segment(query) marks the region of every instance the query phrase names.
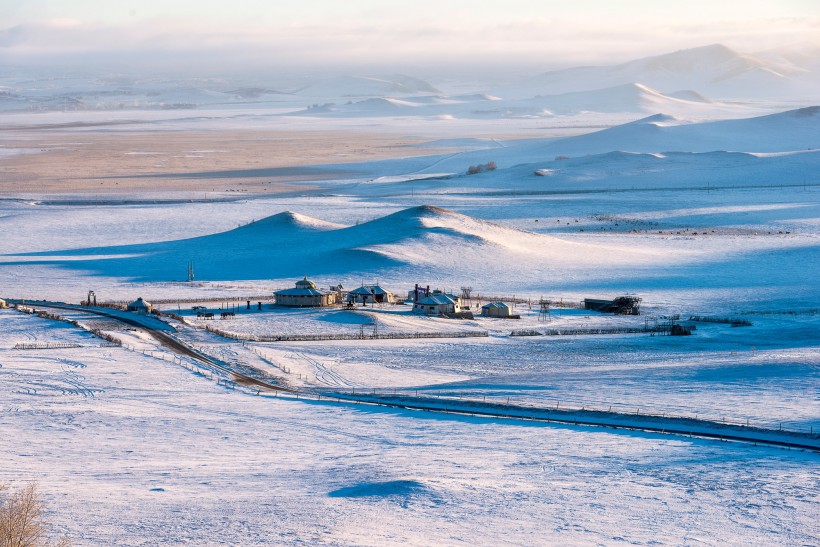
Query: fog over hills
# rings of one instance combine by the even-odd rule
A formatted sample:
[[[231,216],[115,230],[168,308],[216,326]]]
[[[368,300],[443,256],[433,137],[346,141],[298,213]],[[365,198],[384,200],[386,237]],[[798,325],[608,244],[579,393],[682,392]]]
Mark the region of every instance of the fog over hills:
[[[578,67],[551,71],[498,86],[490,73],[470,84],[442,77],[424,78],[408,74],[295,74],[258,72],[244,76],[198,78],[148,75],[143,76],[89,71],[9,68],[0,79],[0,111],[99,110],[265,107],[298,111],[313,106],[311,114],[341,116],[397,115],[501,118],[591,112],[669,113],[732,116],[732,108],[722,101],[774,100],[809,101],[820,93],[820,64],[812,53],[787,52],[750,55],[716,44],[638,59],[617,65]],[[381,103],[361,103],[369,99],[383,99]],[[488,107],[486,102],[500,99]]]

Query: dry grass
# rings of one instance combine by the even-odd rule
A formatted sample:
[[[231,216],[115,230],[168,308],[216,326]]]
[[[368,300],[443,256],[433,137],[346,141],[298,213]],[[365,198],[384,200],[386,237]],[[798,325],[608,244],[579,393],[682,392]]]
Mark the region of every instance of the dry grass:
[[[5,132],[0,148],[27,149],[31,152],[0,159],[0,194],[39,193],[108,193],[186,191],[234,191],[258,193],[276,193],[309,190],[309,181],[354,177],[355,172],[339,167],[319,169],[305,167],[435,153],[412,145],[421,141],[387,134],[352,131],[236,131],[187,130],[183,131],[139,130],[90,132],[86,130],[60,128],[20,128]]]

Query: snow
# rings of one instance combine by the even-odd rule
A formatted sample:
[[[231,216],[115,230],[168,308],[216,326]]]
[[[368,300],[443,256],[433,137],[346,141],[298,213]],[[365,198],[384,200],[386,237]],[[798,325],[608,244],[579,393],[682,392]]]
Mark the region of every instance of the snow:
[[[39,480],[56,536],[68,532],[78,545],[233,544],[608,544],[612,543],[811,544],[818,538],[817,453],[656,433],[379,407],[337,400],[332,393],[421,398],[432,405],[507,404],[612,412],[640,427],[640,415],[679,416],[815,435],[818,424],[820,209],[815,174],[820,166],[818,106],[728,120],[724,94],[739,84],[800,79],[802,72],[783,61],[758,59],[713,47],[623,65],[607,81],[597,69],[573,70],[560,78],[597,82],[557,97],[521,87],[522,99],[473,93],[448,96],[406,77],[355,77],[293,87],[277,109],[221,105],[196,120],[164,111],[4,114],[5,125],[126,121],[116,131],[273,126],[356,128],[373,124],[419,134],[442,154],[348,165],[350,178],[310,182],[315,191],[215,201],[184,194],[109,196],[5,196],[0,201],[0,297],[17,298],[86,327],[0,309],[0,483]],[[509,302],[521,319],[451,319],[413,315],[408,305],[298,310],[273,307],[271,294],[307,275],[323,287],[376,282],[402,296],[417,283],[453,292],[471,286],[474,310],[488,300]],[[100,300],[190,300],[158,307],[184,316],[184,322],[112,312],[157,329],[237,370],[251,371],[300,392],[299,397],[234,385],[224,372],[165,348],[146,331],[82,311],[45,307],[32,299],[79,301],[91,288]],[[702,322],[689,337],[652,336],[648,333],[568,335],[566,329],[639,328],[677,314],[731,317],[752,322],[746,328]],[[643,298],[641,317],[615,317],[574,308],[584,298],[613,298],[629,292]],[[249,100],[249,93],[198,85],[162,93],[166,100]],[[244,337],[309,334],[352,339],[258,342],[222,338],[206,326]],[[309,115],[282,116],[325,94],[352,98]],[[196,319],[192,305],[237,312],[233,319]],[[611,113],[554,116],[563,100],[571,113],[586,101]],[[497,161],[498,170],[467,176],[467,166]],[[513,330],[562,330],[562,335],[510,336]],[[95,327],[123,342],[116,348],[89,333]],[[547,319],[538,314],[542,296],[555,302]],[[413,333],[437,338],[370,338]],[[192,260],[197,281],[183,281]],[[82,90],[87,83],[79,78],[64,85]],[[654,115],[619,117],[618,110]],[[245,310],[245,297],[264,303]],[[540,109],[536,123],[523,121]]]

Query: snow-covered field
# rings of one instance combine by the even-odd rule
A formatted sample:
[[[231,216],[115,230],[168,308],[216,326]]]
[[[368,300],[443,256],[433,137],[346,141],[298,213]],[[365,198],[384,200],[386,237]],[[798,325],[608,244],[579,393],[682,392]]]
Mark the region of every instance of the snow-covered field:
[[[817,535],[817,457],[809,453],[642,433],[475,418],[272,398],[223,388],[172,363],[117,348],[13,351],[7,343],[26,333],[41,340],[67,338],[87,345],[89,338],[47,320],[1,311],[3,345],[0,354],[2,386],[3,480],[38,479],[50,506],[49,518],[60,532],[69,532],[78,544],[258,544],[289,543],[370,544],[491,543],[495,544],[661,542],[812,544]]]
[[[45,195],[28,186],[0,198],[0,298],[78,302],[94,289],[98,300],[186,300],[158,306],[186,317],[186,324],[174,323],[178,340],[225,362],[255,368],[295,389],[379,390],[426,396],[693,417],[814,433],[820,428],[820,179],[820,108],[812,105],[773,114],[773,103],[725,103],[667,86],[658,90],[617,80],[643,67],[637,62],[617,67],[608,93],[566,88],[562,95],[514,98],[442,92],[414,79],[353,78],[309,85],[271,104],[224,106],[213,117],[185,118],[175,111],[135,110],[115,129],[103,111],[5,114],[4,125],[80,124],[54,130],[79,135],[100,121],[99,132],[219,130],[290,124],[302,131],[327,123],[336,131],[402,129],[435,154],[322,166],[344,177],[314,181],[301,190],[273,196],[191,192]],[[819,535],[817,453],[632,431],[460,416],[287,397],[229,385],[158,344],[146,332],[86,313],[55,311],[120,339],[125,347],[111,346],[81,328],[12,310],[0,310],[0,482],[40,481],[56,533],[69,533],[77,544],[583,544],[815,544]],[[285,310],[271,306],[272,293],[307,275],[322,287],[379,282],[402,297],[417,283],[458,293],[468,285],[477,301],[517,298],[521,320],[428,318],[413,315],[405,305],[355,309]],[[751,327],[701,322],[690,338],[644,334],[509,336],[513,330],[637,327],[674,315],[726,317],[751,321]],[[237,342],[205,331],[205,325],[243,336],[319,334],[488,333],[474,338],[328,340],[304,342]],[[613,298],[627,292],[643,297],[641,317],[623,317],[555,307],[547,321],[538,315],[539,298],[576,304],[584,298]],[[345,103],[293,114],[300,97],[314,99],[332,90],[346,90]],[[234,320],[198,320],[190,307],[199,301],[214,311],[239,305]],[[567,114],[517,117],[515,107],[567,110]],[[493,161],[498,168],[467,176],[467,167]],[[711,49],[730,64],[759,62]],[[579,82],[601,77],[584,71],[561,76]],[[598,105],[591,114],[574,108],[586,100]],[[502,110],[476,115],[477,102]],[[559,77],[551,73],[531,81],[532,87]],[[191,260],[197,281],[184,282]],[[203,102],[217,92],[196,90]]]

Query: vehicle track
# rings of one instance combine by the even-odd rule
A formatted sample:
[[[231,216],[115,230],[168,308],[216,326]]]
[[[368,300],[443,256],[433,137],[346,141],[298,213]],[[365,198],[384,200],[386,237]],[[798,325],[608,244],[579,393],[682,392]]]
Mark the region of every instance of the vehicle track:
[[[100,309],[94,309],[69,304],[44,301],[30,301],[30,304],[85,313],[107,317],[139,329],[149,334],[163,346],[176,353],[190,357],[201,362],[243,385],[250,385],[277,391],[294,392],[292,389],[270,383],[232,370],[215,359],[199,352],[166,333],[152,328],[136,320],[110,313]]]
[[[320,381],[329,386],[342,387],[360,387],[355,385],[340,374],[336,372],[319,360],[302,353],[295,354],[315,367],[316,372],[315,374],[317,381]]]

